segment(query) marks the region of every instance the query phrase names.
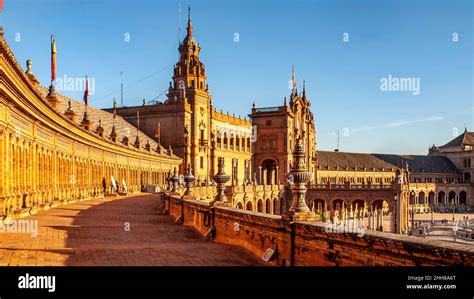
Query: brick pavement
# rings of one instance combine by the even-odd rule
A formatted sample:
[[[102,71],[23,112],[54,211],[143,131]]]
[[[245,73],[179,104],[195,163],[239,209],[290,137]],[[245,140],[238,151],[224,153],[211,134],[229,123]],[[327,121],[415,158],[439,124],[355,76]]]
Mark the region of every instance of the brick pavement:
[[[163,215],[156,195],[147,194],[122,198],[88,200],[54,208],[23,219],[38,220],[38,236],[22,233],[0,233],[0,266],[59,266],[63,265],[86,266],[150,266],[212,266],[263,265],[260,259],[241,247],[207,242],[191,228],[174,224],[169,216]]]

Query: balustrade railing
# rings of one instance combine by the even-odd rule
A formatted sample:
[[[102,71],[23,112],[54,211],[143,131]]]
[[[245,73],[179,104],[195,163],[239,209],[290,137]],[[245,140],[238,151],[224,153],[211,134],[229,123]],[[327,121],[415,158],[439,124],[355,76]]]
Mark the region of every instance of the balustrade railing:
[[[392,189],[392,185],[370,184],[310,184],[308,189],[334,189],[355,190],[368,190],[366,189],[375,190],[388,190]]]

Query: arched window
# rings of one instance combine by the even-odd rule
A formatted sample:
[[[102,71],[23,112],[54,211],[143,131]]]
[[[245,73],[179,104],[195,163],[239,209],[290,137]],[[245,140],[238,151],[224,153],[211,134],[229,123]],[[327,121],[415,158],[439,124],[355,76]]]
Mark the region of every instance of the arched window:
[[[273,214],[277,214],[281,213],[279,211],[279,202],[277,198],[274,198],[273,203]]]
[[[459,195],[459,203],[462,204],[466,205],[467,203],[467,193],[465,191],[461,191]]]
[[[220,131],[217,131],[217,147],[220,148],[221,148],[222,144],[220,143],[222,142],[221,135]]]
[[[251,211],[253,211],[253,207],[251,202],[249,202],[251,201],[247,202],[246,206],[246,210]]]

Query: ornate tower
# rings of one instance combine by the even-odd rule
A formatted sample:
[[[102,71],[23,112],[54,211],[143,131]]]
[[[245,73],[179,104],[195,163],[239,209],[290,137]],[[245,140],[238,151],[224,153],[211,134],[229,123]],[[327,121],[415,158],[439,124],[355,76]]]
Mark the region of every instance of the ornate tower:
[[[286,96],[284,99],[283,106],[258,108],[254,106],[250,115],[253,125],[257,127],[257,136],[255,144],[253,158],[254,168],[257,172],[257,177],[260,184],[285,184],[287,174],[290,172],[293,158],[292,152],[295,148],[297,139],[300,139],[305,153],[305,163],[312,174],[310,180],[311,184],[316,182],[317,163],[316,142],[316,134],[314,118],[311,109],[311,103],[308,98],[305,83],[303,85],[302,93],[298,93],[294,76],[294,72],[292,72],[293,86],[288,103]]]
[[[290,147],[290,150],[294,148],[295,142],[299,137],[302,141],[306,154],[306,165],[308,165],[308,169],[313,175],[311,181],[315,181],[317,168],[316,137],[313,113],[311,111],[311,103],[307,98],[305,82],[303,82],[303,91],[299,95],[295,86],[290,97],[290,109],[292,117],[291,123],[293,124],[289,129],[288,135]]]
[[[177,128],[177,132],[184,132],[184,136],[179,136],[176,138],[183,138],[183,151],[184,165],[190,163],[195,175],[199,179],[210,178],[211,174],[210,150],[211,124],[211,115],[212,111],[211,96],[208,90],[206,80],[206,72],[204,64],[199,60],[200,46],[193,35],[193,28],[191,18],[191,11],[189,7],[188,16],[187,35],[179,46],[179,61],[175,64],[172,80],[169,87],[166,104],[170,104],[175,103],[183,113],[179,117],[185,121],[178,124],[184,128]]]
[[[210,101],[210,96],[207,88],[205,67],[199,58],[200,46],[193,35],[193,31],[191,17],[191,12],[189,7],[188,14],[187,34],[183,41],[180,43],[179,48],[180,57],[174,68],[174,72],[168,93],[168,101],[182,101],[185,99],[192,100],[197,96],[204,98]]]

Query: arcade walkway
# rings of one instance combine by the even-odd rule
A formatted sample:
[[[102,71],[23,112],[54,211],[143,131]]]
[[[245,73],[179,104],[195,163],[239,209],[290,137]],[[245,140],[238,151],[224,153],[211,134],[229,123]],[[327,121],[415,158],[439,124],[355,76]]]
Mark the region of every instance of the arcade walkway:
[[[70,265],[137,266],[141,265],[166,266],[215,266],[262,265],[260,259],[244,249],[234,246],[207,242],[191,228],[174,224],[168,216],[162,214],[157,196],[147,194],[115,199],[104,199],[84,201],[54,208],[23,219],[38,220],[38,236],[24,233],[0,233],[0,266],[52,266]]]

